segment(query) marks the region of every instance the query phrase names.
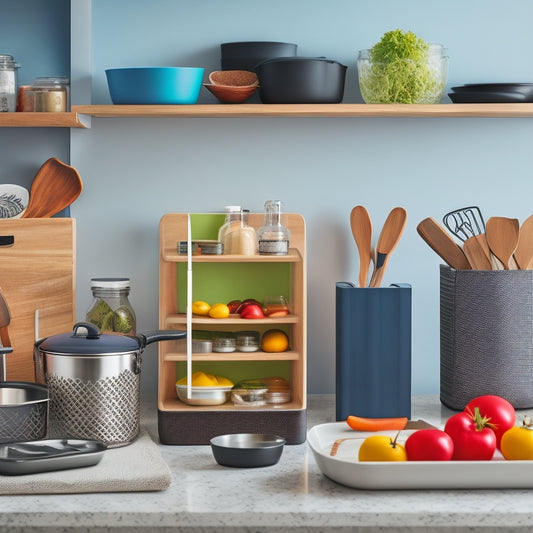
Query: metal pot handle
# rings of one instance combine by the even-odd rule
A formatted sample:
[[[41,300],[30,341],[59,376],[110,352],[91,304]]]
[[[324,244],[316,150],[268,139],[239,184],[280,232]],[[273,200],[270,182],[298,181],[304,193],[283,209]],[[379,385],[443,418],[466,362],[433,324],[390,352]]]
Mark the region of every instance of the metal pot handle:
[[[140,342],[142,350],[146,345],[156,342],[167,340],[174,340],[181,339],[186,337],[186,330],[156,330],[154,331],[145,333],[139,335]]]

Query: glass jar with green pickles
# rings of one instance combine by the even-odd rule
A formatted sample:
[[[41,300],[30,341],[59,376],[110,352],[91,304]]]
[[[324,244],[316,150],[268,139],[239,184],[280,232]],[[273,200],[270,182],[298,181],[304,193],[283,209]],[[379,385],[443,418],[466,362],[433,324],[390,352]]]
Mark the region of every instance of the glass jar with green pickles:
[[[136,335],[136,318],[135,313],[128,299],[131,287],[130,278],[91,278],[91,289],[93,296],[93,301],[86,315],[86,320],[99,328],[102,333],[111,333],[132,335]]]

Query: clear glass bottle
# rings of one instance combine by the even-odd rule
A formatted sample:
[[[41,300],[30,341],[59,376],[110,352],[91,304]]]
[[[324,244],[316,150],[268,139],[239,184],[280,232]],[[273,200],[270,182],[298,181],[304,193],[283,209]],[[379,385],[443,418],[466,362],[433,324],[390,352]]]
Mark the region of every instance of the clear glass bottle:
[[[91,289],[93,296],[93,301],[86,315],[87,322],[97,325],[102,333],[110,333],[136,335],[136,318],[134,310],[129,301],[129,296],[131,285],[129,278],[91,278]]]
[[[14,112],[16,109],[17,87],[17,70],[20,66],[14,60],[13,56],[5,54],[0,54],[0,112]]]
[[[247,223],[249,211],[241,209],[238,216],[232,219],[226,231],[224,239],[224,253],[228,254],[249,255],[255,255],[257,250],[257,237],[254,228]]]
[[[270,200],[265,203],[265,219],[264,224],[257,232],[259,254],[264,255],[287,255],[289,250],[290,232],[288,228],[281,224],[281,201],[277,200]]]
[[[69,108],[69,79],[64,77],[39,77],[34,80],[32,87],[34,102],[34,111],[39,112],[66,112]]]

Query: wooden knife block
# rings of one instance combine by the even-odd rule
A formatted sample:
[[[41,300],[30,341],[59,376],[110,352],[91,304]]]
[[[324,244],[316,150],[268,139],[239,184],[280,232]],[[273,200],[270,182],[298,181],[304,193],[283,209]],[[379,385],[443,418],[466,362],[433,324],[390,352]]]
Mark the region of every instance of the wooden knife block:
[[[0,289],[9,307],[11,318],[8,330],[13,352],[6,355],[6,381],[35,381],[33,359],[33,348],[36,338],[36,311],[38,311],[38,336],[41,338],[71,331],[75,321],[75,220],[70,218],[51,218],[47,219],[14,219],[0,220],[0,244],[13,239],[13,245],[0,245]]]

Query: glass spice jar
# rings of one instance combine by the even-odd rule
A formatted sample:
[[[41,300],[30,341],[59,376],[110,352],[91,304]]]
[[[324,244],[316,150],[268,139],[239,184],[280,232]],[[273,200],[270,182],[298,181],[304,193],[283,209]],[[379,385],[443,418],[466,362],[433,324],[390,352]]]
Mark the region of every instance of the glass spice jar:
[[[212,346],[213,352],[226,353],[234,352],[236,349],[236,340],[235,335],[231,332],[215,332]]]
[[[112,333],[134,335],[136,334],[136,318],[134,310],[129,301],[129,296],[131,285],[129,278],[91,278],[91,289],[93,296],[93,301],[86,315],[86,321],[96,325],[102,333]]]
[[[260,337],[259,332],[255,331],[241,331],[236,334],[236,345],[237,351],[244,352],[255,352],[259,350],[260,346]]]
[[[20,66],[14,60],[13,56],[5,54],[0,54],[0,112],[14,112],[16,109],[17,85],[17,70]]]
[[[241,209],[238,214],[234,213],[226,230],[224,237],[224,253],[228,254],[247,255],[255,255],[257,250],[257,238],[255,229],[248,224],[248,217],[249,211]]]
[[[69,106],[68,102],[69,98],[69,79],[64,77],[39,77],[34,80],[32,87],[34,102],[34,111],[39,112],[64,112],[68,111]]]

